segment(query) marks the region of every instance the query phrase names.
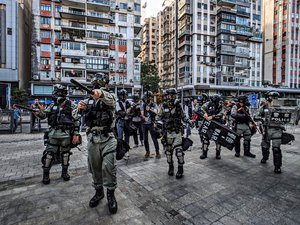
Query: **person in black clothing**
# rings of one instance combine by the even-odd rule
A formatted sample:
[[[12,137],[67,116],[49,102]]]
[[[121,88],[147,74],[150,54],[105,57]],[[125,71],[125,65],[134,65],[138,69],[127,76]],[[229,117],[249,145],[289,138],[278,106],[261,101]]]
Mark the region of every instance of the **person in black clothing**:
[[[125,132],[125,140],[129,145],[129,136],[128,127],[126,123],[128,123],[128,112],[131,106],[130,102],[127,99],[127,91],[124,89],[123,89],[118,92],[118,99],[116,107],[117,117],[116,126],[118,139],[122,140]]]
[[[142,147],[143,145],[143,138],[142,125],[141,108],[141,104],[139,100],[139,95],[135,94],[137,95],[133,95],[133,100],[129,113],[133,125],[136,129],[133,132],[133,136],[135,145],[134,148],[138,147],[138,132],[139,134],[140,140]]]
[[[158,110],[158,107],[156,103],[154,103],[153,98],[153,93],[150,91],[148,91],[144,93],[144,102],[141,108],[141,115],[144,120],[143,124],[142,125],[143,130],[144,142],[146,153],[144,159],[146,162],[150,157],[150,151],[148,137],[148,135],[149,131],[154,144],[156,152],[156,158],[160,160],[161,156],[159,150],[159,146],[154,126],[155,122],[155,118],[157,114]]]

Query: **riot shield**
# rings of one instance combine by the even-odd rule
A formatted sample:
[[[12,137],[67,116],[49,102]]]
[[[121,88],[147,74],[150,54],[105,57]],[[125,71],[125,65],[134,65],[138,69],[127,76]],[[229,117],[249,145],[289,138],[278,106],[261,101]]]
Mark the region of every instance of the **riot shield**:
[[[203,120],[203,121],[200,127],[199,132],[200,134],[205,136],[208,139],[214,141],[222,146],[227,148],[231,151],[235,146],[236,142],[239,138],[239,135],[235,132],[227,127],[213,120],[207,121],[209,120]]]

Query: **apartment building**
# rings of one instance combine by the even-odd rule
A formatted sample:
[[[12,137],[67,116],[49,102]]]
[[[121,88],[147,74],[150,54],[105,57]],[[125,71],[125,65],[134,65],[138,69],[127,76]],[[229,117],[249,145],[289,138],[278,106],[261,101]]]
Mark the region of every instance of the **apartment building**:
[[[290,88],[300,88],[300,75],[299,44],[300,44],[299,31],[300,2],[296,0],[273,0],[271,1],[264,1],[264,30],[265,34],[264,41],[265,45],[264,54],[264,59],[265,65],[264,72],[265,80],[273,84]]]
[[[9,94],[11,88],[16,88],[27,89],[30,78],[30,46],[31,24],[31,0],[0,0],[0,97],[0,106],[5,107],[7,103],[7,97]]]
[[[141,9],[140,0],[129,1],[121,0],[117,1],[101,0],[42,0],[44,1],[34,0],[34,21],[33,56],[32,65],[33,69],[32,78],[32,95],[39,96],[50,96],[53,84],[58,83],[62,83],[68,85],[69,96],[74,98],[86,94],[69,83],[71,78],[75,79],[88,85],[97,72],[105,73],[110,75],[112,88],[119,89],[125,87],[130,94],[135,89],[140,89],[140,62],[137,57],[140,52]]]
[[[148,18],[145,18],[142,30],[142,50],[140,58],[141,58],[142,62],[153,63],[156,61],[157,47],[157,32],[158,28],[157,19],[156,17],[152,17]]]
[[[179,87],[184,89],[189,94],[199,94],[204,90],[235,90],[253,87],[260,87],[262,84],[262,44],[261,1],[254,1],[244,0],[240,1],[234,0],[178,0],[178,27],[179,31],[178,38]],[[162,70],[161,75],[163,80],[168,79],[175,80],[175,60],[171,61],[173,53],[175,55],[175,35],[176,24],[175,17],[175,0],[168,5],[158,15],[162,17],[163,22],[160,30],[164,30],[163,39],[163,55],[166,61]],[[172,12],[167,16],[166,12],[171,8]]]

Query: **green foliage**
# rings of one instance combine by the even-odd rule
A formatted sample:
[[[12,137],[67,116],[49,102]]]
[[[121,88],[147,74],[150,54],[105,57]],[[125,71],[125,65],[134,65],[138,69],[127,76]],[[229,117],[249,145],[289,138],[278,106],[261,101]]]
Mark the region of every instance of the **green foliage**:
[[[153,63],[142,63],[141,66],[141,84],[143,85],[144,89],[144,90],[148,90],[154,92],[152,93],[157,93],[159,89],[159,85],[160,79],[158,75],[158,70],[155,64]]]
[[[11,102],[14,103],[22,104],[26,104],[26,103],[29,99],[30,96],[29,95],[26,91],[27,90],[21,89],[21,90],[17,88],[13,88],[15,89],[12,89],[11,98]]]

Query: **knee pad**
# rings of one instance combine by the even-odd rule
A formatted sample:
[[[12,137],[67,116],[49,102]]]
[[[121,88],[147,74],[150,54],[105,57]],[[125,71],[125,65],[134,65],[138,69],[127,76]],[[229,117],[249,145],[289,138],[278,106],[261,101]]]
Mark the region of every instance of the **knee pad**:
[[[70,152],[62,152],[61,155],[62,161],[62,165],[65,166],[69,166],[70,155],[72,155],[72,153]]]
[[[282,163],[282,156],[281,149],[278,147],[272,147],[273,152],[273,156],[274,166],[281,167]]]
[[[176,153],[175,153],[178,160],[178,164],[179,164],[183,165],[184,163],[184,153],[182,149],[180,148],[176,148]]]
[[[173,163],[172,155],[173,156],[172,146],[168,145],[167,145],[165,149],[166,149],[165,152],[167,160],[168,163],[171,164]]]
[[[43,165],[43,168],[48,168],[50,169],[53,163],[54,159],[54,153],[52,152],[44,152],[43,157],[42,155],[41,161]]]

